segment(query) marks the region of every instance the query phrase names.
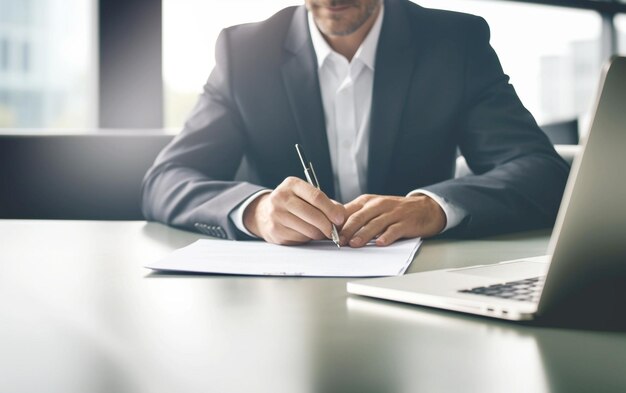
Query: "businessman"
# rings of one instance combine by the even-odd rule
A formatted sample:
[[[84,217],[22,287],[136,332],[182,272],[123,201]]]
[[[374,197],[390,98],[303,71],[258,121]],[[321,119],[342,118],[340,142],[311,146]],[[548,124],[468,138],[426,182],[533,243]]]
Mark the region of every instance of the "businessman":
[[[547,226],[553,224],[569,170],[518,98],[489,43],[490,33],[486,21],[476,16],[423,8],[406,0],[306,0],[303,6],[286,8],[264,22],[231,27],[222,32],[216,44],[216,64],[182,132],[161,152],[143,182],[143,207],[146,218],[224,238],[235,239],[262,238],[269,242],[291,245],[330,237],[332,223],[340,229],[341,244],[359,248],[371,240],[382,247],[402,238],[429,237],[446,232],[453,236],[475,236]],[[297,143],[303,145],[315,167],[321,191],[302,180],[302,168],[293,146]],[[474,175],[453,179],[457,149],[463,153]],[[244,157],[253,171],[246,181],[234,177]]]

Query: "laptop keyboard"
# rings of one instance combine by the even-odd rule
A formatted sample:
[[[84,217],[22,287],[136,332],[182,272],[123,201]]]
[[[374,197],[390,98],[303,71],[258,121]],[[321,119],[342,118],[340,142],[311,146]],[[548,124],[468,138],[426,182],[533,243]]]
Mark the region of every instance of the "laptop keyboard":
[[[460,292],[508,299],[522,301],[538,302],[542,287],[545,281],[545,276],[532,278],[487,286],[485,286],[472,288],[458,291]]]

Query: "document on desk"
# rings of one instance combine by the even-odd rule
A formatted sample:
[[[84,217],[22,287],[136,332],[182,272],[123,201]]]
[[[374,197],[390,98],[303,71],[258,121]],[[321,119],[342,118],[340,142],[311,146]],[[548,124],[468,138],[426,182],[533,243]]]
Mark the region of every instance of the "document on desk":
[[[239,241],[202,239],[186,247],[177,250],[157,262],[145,266],[155,270],[242,275],[297,276],[342,277],[367,277],[400,275],[404,273],[412,261],[421,244],[421,239],[404,240],[385,247],[377,247],[373,243],[360,248],[343,247],[339,250],[332,241],[322,241],[296,246],[281,246],[259,241]]]

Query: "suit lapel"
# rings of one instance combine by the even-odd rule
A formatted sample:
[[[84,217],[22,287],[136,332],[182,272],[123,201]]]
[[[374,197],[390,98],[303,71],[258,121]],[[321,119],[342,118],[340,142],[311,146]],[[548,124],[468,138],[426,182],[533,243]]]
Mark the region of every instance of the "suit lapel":
[[[301,142],[310,160],[314,162],[316,174],[322,189],[329,197],[334,198],[334,184],[323,108],[317,70],[317,62],[308,29],[306,10],[304,6],[300,6],[295,11],[284,46],[286,51],[285,58],[281,71],[290,106],[295,118],[297,127]],[[294,159],[296,159],[294,148]]]
[[[402,116],[405,109],[413,71],[415,63],[416,49],[416,41],[410,26],[406,11],[402,1],[386,1],[384,18],[377,50],[371,112],[368,175],[368,192],[381,194],[385,193],[384,185],[393,156],[395,143],[400,129]]]

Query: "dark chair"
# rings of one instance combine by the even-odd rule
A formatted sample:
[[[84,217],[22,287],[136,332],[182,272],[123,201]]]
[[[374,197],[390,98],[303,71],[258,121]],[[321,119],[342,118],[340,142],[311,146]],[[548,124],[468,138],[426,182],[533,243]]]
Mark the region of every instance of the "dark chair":
[[[73,135],[0,135],[0,218],[45,219],[135,220],[143,219],[140,207],[140,196],[142,178],[160,151],[174,136],[154,131],[132,131],[130,132],[100,133]]]
[[[540,126],[554,145],[575,145],[579,143],[579,124],[577,119],[551,123]]]

